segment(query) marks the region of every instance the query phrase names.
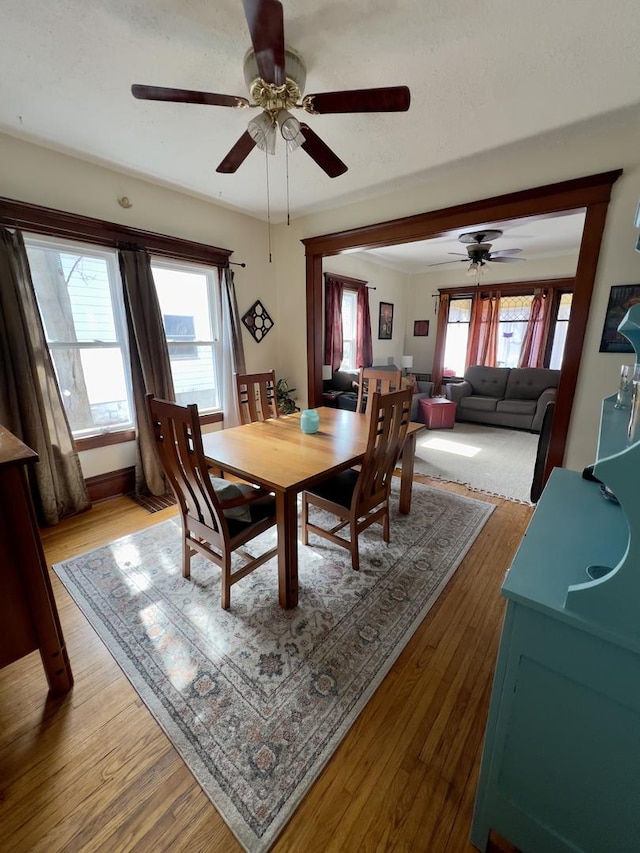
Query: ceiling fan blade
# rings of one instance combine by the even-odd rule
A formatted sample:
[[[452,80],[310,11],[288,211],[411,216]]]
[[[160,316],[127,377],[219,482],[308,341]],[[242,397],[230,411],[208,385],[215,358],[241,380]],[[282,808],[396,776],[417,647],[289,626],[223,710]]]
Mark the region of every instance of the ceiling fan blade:
[[[255,142],[249,133],[246,130],[215,170],[220,173],[234,173],[243,162],[251,151],[255,146]]]
[[[450,261],[433,263],[434,264],[428,264],[429,267],[443,265],[456,263],[461,261],[458,259]],[[462,259],[465,260],[469,260],[468,258],[466,259]]]
[[[285,48],[283,10],[282,3],[277,0],[243,0],[243,5],[258,68],[261,77],[265,82],[280,86],[286,82],[285,66]]]
[[[184,89],[168,88],[135,84],[130,88],[134,97],[140,99],[198,104],[233,107],[249,107],[249,102],[245,97],[227,95]]]
[[[448,254],[453,255],[460,256],[458,257],[463,257],[466,259],[470,258],[469,257],[468,254],[455,252],[448,252]]]
[[[525,258],[509,257],[500,257],[490,256],[487,260],[491,263],[507,263],[522,262],[527,260]]]
[[[311,113],[324,114],[343,113],[387,112],[405,111],[409,109],[410,101],[410,92],[407,86],[391,87],[327,92],[305,96],[303,103],[306,110]]]
[[[326,173],[329,177],[334,178],[346,172],[348,168],[326,144],[308,125],[301,123],[300,129],[305,138],[305,142],[301,146],[306,152]]]
[[[511,249],[499,250],[493,253],[491,253],[493,258],[503,256],[508,256],[518,254],[523,251],[521,248],[513,248]]]

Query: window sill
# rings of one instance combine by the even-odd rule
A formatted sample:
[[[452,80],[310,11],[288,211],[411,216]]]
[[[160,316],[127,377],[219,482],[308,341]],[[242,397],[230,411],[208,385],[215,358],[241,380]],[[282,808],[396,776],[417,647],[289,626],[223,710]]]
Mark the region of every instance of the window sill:
[[[76,451],[79,452],[112,445],[134,441],[136,437],[136,433],[135,429],[124,430],[98,434],[81,438],[75,439],[74,444]],[[200,421],[201,425],[205,425],[223,422],[224,416],[222,412],[213,412],[208,414],[204,414],[200,416]]]

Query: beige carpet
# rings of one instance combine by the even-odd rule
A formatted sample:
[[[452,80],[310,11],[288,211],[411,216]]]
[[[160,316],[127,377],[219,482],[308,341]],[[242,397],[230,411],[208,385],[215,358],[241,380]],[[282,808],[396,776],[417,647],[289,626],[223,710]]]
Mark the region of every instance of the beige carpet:
[[[360,572],[351,571],[348,551],[312,536],[310,547],[299,546],[300,601],[297,608],[284,612],[278,604],[276,560],[271,561],[233,586],[230,611],[220,609],[219,569],[201,557],[193,557],[191,582],[181,578],[181,537],[177,524],[169,520],[53,567],[245,849],[251,853],[265,853],[444,588],[493,511],[495,505],[415,483],[411,514],[397,515],[398,483],[393,483],[391,543],[383,545],[379,526],[369,527],[360,538]],[[259,551],[273,545],[275,534],[272,530],[250,544]]]
[[[416,452],[415,473],[453,482],[462,483],[475,490],[530,504],[530,490],[539,435],[525,431],[456,422],[454,429],[428,430],[418,435]]]

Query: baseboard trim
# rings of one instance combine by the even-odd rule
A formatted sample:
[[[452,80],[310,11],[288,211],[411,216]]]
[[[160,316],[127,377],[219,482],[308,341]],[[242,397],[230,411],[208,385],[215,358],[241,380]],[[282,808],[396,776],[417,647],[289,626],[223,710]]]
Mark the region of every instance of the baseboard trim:
[[[133,492],[135,485],[135,467],[130,467],[108,472],[87,478],[85,482],[91,503]]]

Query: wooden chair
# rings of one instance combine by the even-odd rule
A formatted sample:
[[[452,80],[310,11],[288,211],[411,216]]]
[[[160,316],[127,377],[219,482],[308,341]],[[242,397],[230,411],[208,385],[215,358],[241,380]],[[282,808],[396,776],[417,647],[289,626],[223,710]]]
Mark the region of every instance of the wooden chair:
[[[278,417],[275,370],[266,372],[249,374],[235,374],[239,408],[240,412],[241,423],[244,424]]]
[[[211,476],[203,449],[197,404],[183,406],[147,395],[146,399],[160,461],[179,505],[184,539],[182,575],[186,578],[190,578],[190,559],[195,552],[199,552],[220,566],[222,574],[221,587],[221,603],[224,610],[230,607],[230,587],[239,580],[277,554],[277,546],[255,558],[244,551],[241,547],[276,523],[275,497],[259,487],[243,483],[231,483]],[[244,564],[232,572],[232,555],[235,551],[244,560]]]
[[[365,412],[369,414],[373,391],[384,394],[401,390],[402,375],[400,370],[383,370],[375,368],[361,368],[358,381],[358,394],[356,406],[356,412],[360,413]]]
[[[309,531],[350,550],[353,570],[359,570],[358,535],[376,521],[383,525],[383,541],[390,542],[389,509],[390,487],[395,464],[404,444],[410,417],[411,389],[385,394],[373,393],[369,406],[370,416],[367,448],[360,470],[350,469],[316,485],[302,494],[302,541],[307,546]],[[325,510],[341,519],[338,524],[327,529],[309,521],[309,504]],[[350,539],[339,537],[335,533],[348,526]]]

